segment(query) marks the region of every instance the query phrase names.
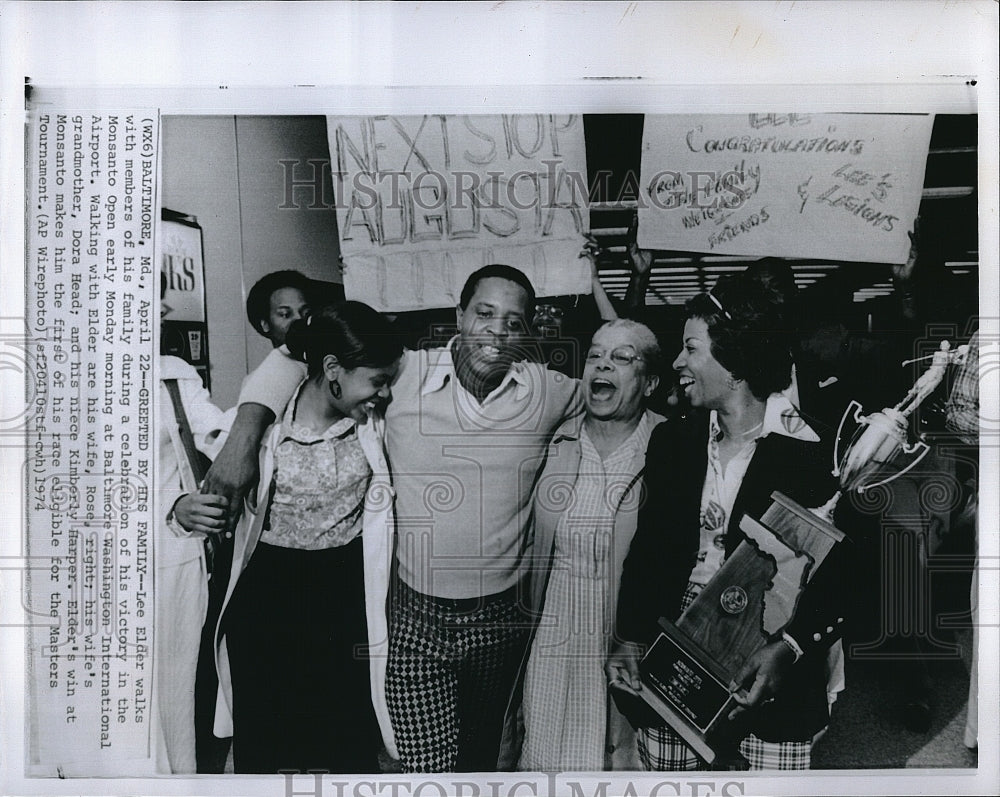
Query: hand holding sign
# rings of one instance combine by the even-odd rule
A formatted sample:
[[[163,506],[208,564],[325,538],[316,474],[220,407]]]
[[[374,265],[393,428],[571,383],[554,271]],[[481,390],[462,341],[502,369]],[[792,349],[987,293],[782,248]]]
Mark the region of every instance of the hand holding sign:
[[[651,270],[654,259],[654,251],[640,248],[638,244],[638,213],[634,214],[627,233],[626,251],[631,270],[638,276],[648,275]]]

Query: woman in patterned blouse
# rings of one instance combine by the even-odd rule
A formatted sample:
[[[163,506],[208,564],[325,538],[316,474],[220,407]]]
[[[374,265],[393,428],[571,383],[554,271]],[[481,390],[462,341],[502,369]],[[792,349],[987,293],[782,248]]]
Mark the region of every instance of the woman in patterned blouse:
[[[388,400],[402,350],[386,319],[365,304],[345,301],[291,325],[286,342],[291,353],[307,362],[308,374],[262,444],[257,507],[248,507],[237,529],[233,571],[219,628],[217,652],[221,696],[216,721],[216,735],[232,732],[235,772],[274,773],[283,770],[376,771],[379,745],[392,746],[391,730],[385,712],[378,656],[368,656],[385,638],[385,600],[391,551],[387,473],[381,431],[381,409]]]

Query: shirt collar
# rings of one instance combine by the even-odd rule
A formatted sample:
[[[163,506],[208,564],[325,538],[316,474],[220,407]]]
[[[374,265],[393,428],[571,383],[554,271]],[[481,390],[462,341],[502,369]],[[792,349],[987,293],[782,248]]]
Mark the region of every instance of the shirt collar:
[[[773,393],[768,398],[765,405],[765,414],[763,424],[754,439],[760,439],[770,434],[776,434],[800,440],[811,442],[819,442],[820,438],[808,424],[786,395],[782,393]],[[710,414],[710,438],[716,441],[722,432],[718,422],[717,411],[712,410]]]
[[[645,451],[648,443],[648,439],[651,431],[648,412],[643,411],[636,427],[630,435],[616,451],[614,455],[615,457],[628,453],[629,456],[633,456],[641,451]]]
[[[419,394],[424,396],[442,389],[453,376],[458,384],[454,360],[454,348],[460,336],[454,335],[445,347],[428,351],[428,368]],[[530,381],[525,371],[525,362],[515,362],[509,368],[499,386],[490,393],[482,403],[503,392],[512,381],[517,385],[515,398],[520,401],[530,393]]]
[[[792,404],[788,396],[782,393],[775,393],[768,397],[765,410],[764,424],[761,431],[761,437],[773,433],[808,442],[819,442],[820,438],[802,416],[796,406]]]
[[[194,367],[182,359],[169,355],[162,355],[159,359],[159,378],[162,380],[191,378],[192,373],[196,373]]]
[[[648,440],[652,430],[651,421],[649,412],[644,410],[641,416],[638,424],[632,435],[627,442],[629,446],[640,449],[643,451],[647,448]]]
[[[634,448],[645,452],[654,422],[648,409],[642,412],[638,424],[629,437],[622,445],[621,449]],[[561,424],[553,434],[552,445],[565,441],[577,441],[582,439],[584,432],[585,411],[568,419]]]
[[[345,417],[333,423],[322,433],[318,433],[294,421],[294,412],[300,392],[309,379],[305,379],[297,387],[283,414],[282,421],[281,440],[293,439],[299,442],[313,442],[344,437],[356,427],[357,423],[352,417]]]

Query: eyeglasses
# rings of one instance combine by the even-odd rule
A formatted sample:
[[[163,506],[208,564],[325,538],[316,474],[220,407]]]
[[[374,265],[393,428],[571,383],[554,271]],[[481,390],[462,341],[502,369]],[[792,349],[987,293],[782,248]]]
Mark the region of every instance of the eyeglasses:
[[[540,304],[535,307],[535,316],[545,315],[557,320],[563,318],[565,314],[564,308],[555,305],[547,304]]]
[[[627,348],[619,347],[611,351],[608,355],[612,363],[619,366],[629,366],[638,360],[643,360],[642,356]],[[606,353],[602,350],[592,349],[587,353],[586,360],[589,363],[595,363],[604,358]]]

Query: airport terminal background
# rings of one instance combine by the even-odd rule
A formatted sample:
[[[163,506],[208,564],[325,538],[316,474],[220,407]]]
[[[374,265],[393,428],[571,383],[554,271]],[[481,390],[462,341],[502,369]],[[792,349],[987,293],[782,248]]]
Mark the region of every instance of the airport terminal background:
[[[326,117],[204,116],[165,116],[162,120],[162,206],[197,219],[203,242],[212,394],[222,408],[235,402],[243,377],[261,361],[271,347],[246,321],[245,293],[264,273],[292,267],[317,280],[339,284],[337,222],[333,207],[317,207],[309,181],[319,173],[324,197],[331,195]],[[941,551],[934,577],[935,631],[942,641],[941,655],[930,663],[935,689],[932,724],[927,734],[906,729],[894,707],[902,700],[892,676],[891,649],[884,658],[859,656],[848,661],[848,689],[840,698],[826,741],[817,746],[813,766],[824,769],[975,765],[976,753],[962,745],[972,636],[961,620],[967,617],[974,540],[954,539]],[[944,336],[964,343],[978,314],[977,116],[938,115],[934,121],[919,212],[922,255],[944,267],[943,280],[933,285],[944,322],[928,330],[920,354]],[[625,247],[636,198],[643,120],[641,115],[593,115],[584,115],[589,183],[597,187],[590,198],[590,230],[604,249],[599,265],[600,282],[614,301],[622,301],[630,276]],[[828,311],[852,331],[893,334],[897,308],[889,265],[810,259],[790,260],[803,305]],[[657,252],[645,301],[667,354],[677,350],[685,300],[712,287],[720,276],[741,271],[755,258],[668,251]],[[445,342],[455,327],[453,310],[403,314],[396,321],[407,332],[411,346]],[[848,641],[864,645],[878,636],[876,611],[868,625],[857,623]],[[859,602],[880,600],[878,595],[858,595]],[[568,309],[578,304],[576,298],[562,297]],[[296,185],[288,202],[288,179]],[[947,616],[955,627],[943,629]]]
[[[213,398],[223,407],[235,403],[243,377],[261,361],[271,347],[246,321],[245,293],[264,273],[292,267],[317,280],[340,283],[337,219],[333,207],[323,207],[323,197],[332,197],[326,116],[169,116],[162,117],[162,207],[196,218],[202,231]],[[919,211],[922,247],[947,268],[949,299],[961,316],[978,313],[977,117],[973,115],[937,115],[934,120]],[[643,115],[589,114],[583,116],[586,141],[591,230],[607,253],[599,264],[601,283],[613,299],[622,299],[629,279],[624,243],[637,198]],[[890,323],[887,302],[892,290],[889,265],[804,259],[790,261],[804,303],[814,307],[848,308],[847,328],[877,331]],[[720,275],[741,271],[752,258],[658,251],[646,297],[669,351],[683,322],[683,303],[698,292],[710,289]],[[440,339],[455,319],[451,311],[437,311],[400,320],[415,343],[428,334]],[[322,197],[308,185],[312,179],[322,180]],[[295,182],[290,203],[286,192],[288,180]],[[958,328],[956,336],[966,339],[969,331]]]

